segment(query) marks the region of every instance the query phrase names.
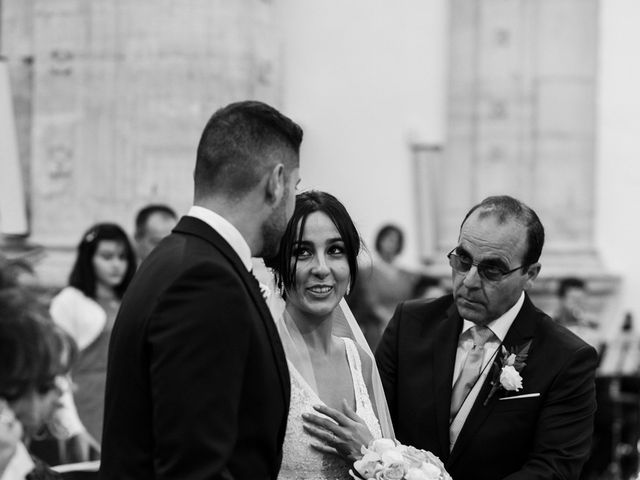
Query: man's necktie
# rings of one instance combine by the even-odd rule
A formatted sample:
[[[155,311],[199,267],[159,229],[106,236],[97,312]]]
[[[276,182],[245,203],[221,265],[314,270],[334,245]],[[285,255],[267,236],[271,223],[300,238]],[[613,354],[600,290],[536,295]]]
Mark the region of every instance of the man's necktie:
[[[484,357],[484,345],[494,334],[488,327],[480,326],[473,326],[470,331],[474,343],[465,360],[460,374],[453,387],[451,403],[450,418],[453,420],[473,387],[479,378],[482,368]]]

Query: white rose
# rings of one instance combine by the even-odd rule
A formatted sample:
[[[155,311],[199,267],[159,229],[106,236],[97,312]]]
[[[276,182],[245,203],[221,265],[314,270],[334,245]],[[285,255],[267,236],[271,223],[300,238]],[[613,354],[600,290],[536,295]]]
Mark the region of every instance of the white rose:
[[[379,464],[377,461],[372,461],[368,459],[364,458],[363,459],[355,461],[353,465],[354,469],[363,477],[367,479],[374,478],[376,469]]]
[[[401,480],[404,478],[406,471],[404,465],[400,464],[393,464],[386,467],[376,473],[376,480]]]
[[[427,461],[428,457],[427,458],[426,452],[417,449],[411,446],[405,447],[402,453],[406,461],[409,468],[419,468],[423,462]]]
[[[370,445],[369,449],[381,455],[387,450],[395,448],[397,444],[393,441],[395,440],[384,438],[374,440]]]
[[[360,460],[367,462],[374,462],[381,461],[381,458],[379,454],[373,451],[367,451]]]
[[[381,454],[382,461],[384,465],[400,464],[404,464],[404,458],[401,452],[400,452],[395,449],[389,449]]]
[[[410,468],[407,472],[406,476],[405,477],[406,480],[430,480],[430,477],[424,472],[421,469],[417,468]]]
[[[503,387],[508,391],[519,391],[522,387],[522,378],[517,370],[511,365],[503,366],[500,376],[500,382]]]
[[[429,480],[436,480],[440,478],[441,470],[435,465],[428,463],[424,462],[421,467],[421,471],[426,474],[426,478]]]

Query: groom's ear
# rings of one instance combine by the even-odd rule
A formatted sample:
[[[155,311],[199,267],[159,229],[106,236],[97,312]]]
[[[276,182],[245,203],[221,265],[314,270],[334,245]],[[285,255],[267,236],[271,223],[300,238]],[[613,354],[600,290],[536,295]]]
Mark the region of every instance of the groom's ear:
[[[277,205],[281,200],[285,191],[285,172],[283,164],[279,163],[272,168],[268,175],[265,191],[265,198],[268,205]]]

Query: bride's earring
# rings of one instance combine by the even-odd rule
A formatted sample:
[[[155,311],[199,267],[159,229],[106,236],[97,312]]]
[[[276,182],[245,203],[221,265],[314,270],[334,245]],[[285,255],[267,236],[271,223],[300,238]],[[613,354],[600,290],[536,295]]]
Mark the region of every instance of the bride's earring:
[[[346,291],[345,296],[348,296],[349,295],[351,290],[351,287],[350,282],[347,286],[347,287]]]

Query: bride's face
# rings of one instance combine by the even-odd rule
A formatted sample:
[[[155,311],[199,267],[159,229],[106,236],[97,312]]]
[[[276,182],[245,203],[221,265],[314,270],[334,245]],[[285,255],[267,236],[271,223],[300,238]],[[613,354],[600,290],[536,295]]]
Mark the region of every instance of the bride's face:
[[[347,256],[344,243],[336,227],[330,218],[324,212],[313,212],[307,217],[303,234],[300,243],[296,242],[292,251],[292,269],[295,264],[295,286],[288,292],[288,304],[306,317],[326,317],[331,314],[345,294],[349,283],[350,273]]]

